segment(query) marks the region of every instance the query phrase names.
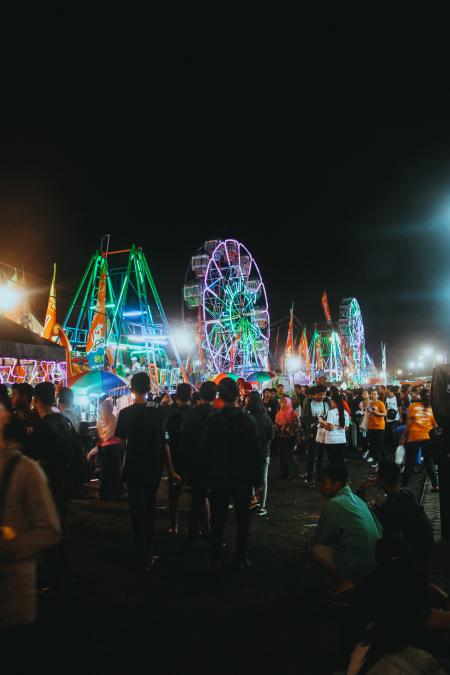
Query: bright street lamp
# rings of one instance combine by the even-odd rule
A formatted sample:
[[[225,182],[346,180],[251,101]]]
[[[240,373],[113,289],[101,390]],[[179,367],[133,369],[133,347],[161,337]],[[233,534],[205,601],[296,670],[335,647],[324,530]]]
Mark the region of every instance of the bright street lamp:
[[[301,365],[301,362],[299,358],[295,356],[289,356],[286,360],[286,364],[287,372],[292,373],[293,373],[299,370]]]
[[[22,295],[20,291],[13,287],[8,285],[0,287],[0,311],[8,311],[13,309],[20,302]]]
[[[183,353],[189,353],[194,343],[194,337],[192,333],[188,330],[184,328],[177,328],[173,330],[172,334],[176,347]]]
[[[432,356],[434,351],[431,347],[427,346],[428,347],[423,348],[422,353],[423,356],[428,357]]]

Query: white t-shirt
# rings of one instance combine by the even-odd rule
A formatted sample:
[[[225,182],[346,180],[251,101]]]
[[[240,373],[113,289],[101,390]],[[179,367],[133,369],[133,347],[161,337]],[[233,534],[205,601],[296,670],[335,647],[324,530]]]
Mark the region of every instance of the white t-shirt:
[[[334,429],[331,431],[325,430],[325,438],[323,442],[326,444],[346,444],[346,437],[345,428],[341,428],[339,425],[339,412],[337,408],[333,408],[327,413],[326,422],[334,425]],[[344,411],[345,421],[345,427],[348,427],[349,423],[349,416],[347,412],[348,411]]]
[[[313,417],[321,417],[325,419],[330,408],[328,402],[325,401],[319,402],[311,400],[311,413]],[[318,426],[315,441],[322,444],[325,442],[325,431],[322,427]]]
[[[388,419],[387,417],[386,422],[388,423],[392,422],[397,421],[400,419],[400,415],[398,411],[398,405],[397,400],[395,396],[391,397],[386,397],[384,404],[385,403],[386,410],[393,409],[397,411],[396,417],[393,419]]]

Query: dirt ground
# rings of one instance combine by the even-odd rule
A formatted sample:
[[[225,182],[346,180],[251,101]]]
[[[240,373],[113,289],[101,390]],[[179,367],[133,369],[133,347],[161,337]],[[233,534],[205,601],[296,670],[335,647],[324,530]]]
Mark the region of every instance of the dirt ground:
[[[200,541],[190,557],[182,557],[178,550],[183,538],[182,532],[176,537],[165,534],[168,521],[164,481],[160,490],[157,524],[157,545],[161,556],[158,568],[149,576],[137,572],[131,543],[127,500],[113,503],[100,502],[94,492],[73,502],[67,536],[71,567],[77,580],[72,589],[62,593],[47,593],[40,597],[40,624],[43,637],[41,659],[48,672],[109,673],[142,673],[201,675],[267,674],[324,675],[339,670],[340,636],[344,610],[323,601],[324,578],[308,556],[305,549],[324,502],[318,490],[307,489],[300,480],[278,479],[279,469],[276,457],[271,463],[268,506],[269,514],[266,518],[251,517],[250,557],[255,564],[250,570],[235,571],[229,564],[219,576],[209,573],[206,541]],[[433,572],[438,577],[445,577],[449,571],[450,551],[447,545],[437,543]],[[357,486],[368,476],[368,464],[354,456],[348,463],[353,487]],[[185,529],[190,498],[186,494],[181,502],[180,531]],[[234,514],[230,509],[226,537],[232,551],[234,535]],[[415,476],[415,488],[419,491],[424,479]]]

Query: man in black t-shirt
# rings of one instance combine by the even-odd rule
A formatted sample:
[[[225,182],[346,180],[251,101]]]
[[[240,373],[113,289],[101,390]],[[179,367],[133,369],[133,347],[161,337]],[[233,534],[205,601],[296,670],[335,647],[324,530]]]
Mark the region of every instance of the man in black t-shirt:
[[[131,380],[131,387],[136,403],[120,411],[115,434],[125,442],[126,450],[123,474],[123,482],[127,484],[130,507],[130,512],[133,536],[139,561],[143,564],[146,571],[150,570],[158,558],[152,553],[156,507],[156,495],[161,477],[164,462],[173,481],[182,480],[174,471],[170,459],[165,450],[163,422],[157,408],[147,405],[147,396],[150,386],[149,376],[144,371],[134,374]]]

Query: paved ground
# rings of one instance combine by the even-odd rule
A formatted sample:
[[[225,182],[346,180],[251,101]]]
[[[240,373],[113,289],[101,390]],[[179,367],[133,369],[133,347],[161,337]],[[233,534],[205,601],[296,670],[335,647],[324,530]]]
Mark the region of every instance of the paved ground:
[[[312,532],[323,504],[319,491],[306,489],[299,480],[284,481],[276,477],[279,470],[275,459],[270,470],[269,517],[262,519],[252,518],[251,557],[255,564],[254,569],[238,572],[229,567],[218,577],[208,574],[206,545],[201,541],[190,559],[183,562],[177,552],[182,536],[170,537],[164,534],[167,522],[164,491],[160,494],[157,525],[161,567],[149,578],[136,573],[129,534],[128,507],[126,501],[112,504],[101,502],[92,494],[74,502],[69,526],[68,543],[72,568],[80,584],[70,592],[41,598],[41,618],[46,637],[43,641],[47,668],[53,650],[48,651],[47,639],[61,647],[64,657],[56,666],[57,672],[110,673],[185,673],[189,675],[232,675],[236,673],[323,674],[337,670],[342,609],[331,607],[319,599],[324,580],[305,552],[305,545]],[[434,569],[438,577],[448,575],[449,547],[437,542]],[[368,474],[368,465],[358,458],[349,462],[353,485],[358,486]],[[226,535],[231,547],[233,540],[233,515],[231,511]],[[186,495],[182,502],[181,525],[183,530],[189,499]],[[424,480],[416,477],[416,490],[420,490]]]

